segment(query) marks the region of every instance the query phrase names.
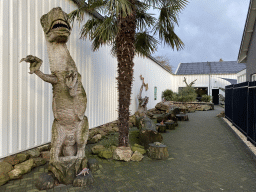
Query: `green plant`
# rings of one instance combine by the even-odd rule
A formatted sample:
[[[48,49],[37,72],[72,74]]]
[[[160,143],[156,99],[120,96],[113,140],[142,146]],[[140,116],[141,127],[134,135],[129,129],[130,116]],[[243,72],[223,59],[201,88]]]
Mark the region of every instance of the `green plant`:
[[[192,87],[185,87],[181,89],[180,88],[178,95],[178,101],[185,102],[189,102],[196,101],[197,94],[196,93],[194,88]]]
[[[201,101],[204,102],[210,102],[212,99],[213,98],[209,95],[202,95]]]
[[[162,92],[162,98],[166,100],[167,101],[172,101],[173,99],[174,92],[171,90],[170,89],[166,89],[166,90]]]

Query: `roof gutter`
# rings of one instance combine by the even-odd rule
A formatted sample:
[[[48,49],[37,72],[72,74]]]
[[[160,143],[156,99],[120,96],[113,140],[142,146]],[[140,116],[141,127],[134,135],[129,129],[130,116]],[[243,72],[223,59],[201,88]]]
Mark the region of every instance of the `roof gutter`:
[[[247,17],[245,25],[242,39],[238,56],[238,63],[246,63],[247,61],[247,56],[251,40],[254,29],[255,22],[256,16],[256,1],[254,0],[250,0],[250,3],[247,15]]]

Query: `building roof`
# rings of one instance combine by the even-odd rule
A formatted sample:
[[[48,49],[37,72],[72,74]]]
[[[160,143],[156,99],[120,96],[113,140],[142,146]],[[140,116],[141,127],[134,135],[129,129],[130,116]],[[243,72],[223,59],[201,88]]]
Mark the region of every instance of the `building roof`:
[[[225,78],[220,78],[219,76],[219,78],[227,81],[232,84],[237,84],[237,79],[233,79]]]
[[[247,56],[251,39],[253,33],[256,16],[256,1],[254,0],[250,0],[249,9],[248,8],[247,18],[246,20],[243,34],[242,39],[240,46],[238,57],[238,63],[246,63],[247,61]]]
[[[175,73],[177,75],[184,75],[203,74],[231,74],[236,73],[246,68],[246,65],[243,63],[237,63],[237,61],[223,61],[221,62],[205,62],[185,63],[180,63]]]

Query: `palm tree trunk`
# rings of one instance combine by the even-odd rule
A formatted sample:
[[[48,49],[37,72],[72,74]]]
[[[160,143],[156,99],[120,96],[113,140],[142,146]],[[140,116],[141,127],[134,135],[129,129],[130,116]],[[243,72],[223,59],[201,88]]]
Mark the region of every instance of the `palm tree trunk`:
[[[134,65],[133,60],[135,52],[135,46],[134,48],[135,38],[136,21],[135,14],[135,7],[133,13],[125,18],[119,17],[118,27],[119,29],[116,39],[117,44],[117,51],[118,71],[118,75],[117,79],[118,83],[119,101],[119,109],[118,107],[119,119],[118,117],[119,123],[118,125],[119,129],[119,146],[129,146],[129,116],[130,114],[129,109],[131,98],[131,92],[133,77],[133,69]],[[134,5],[135,1],[131,0],[132,5]]]

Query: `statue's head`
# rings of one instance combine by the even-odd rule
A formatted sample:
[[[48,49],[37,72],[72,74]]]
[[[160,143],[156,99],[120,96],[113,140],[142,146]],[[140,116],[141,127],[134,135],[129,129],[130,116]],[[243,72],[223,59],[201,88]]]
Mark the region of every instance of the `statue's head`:
[[[65,43],[68,41],[69,34],[70,36],[71,28],[68,20],[68,16],[67,13],[63,12],[61,8],[59,7],[55,8],[54,8],[46,14],[42,16],[40,20],[47,40],[48,42],[52,42]]]

